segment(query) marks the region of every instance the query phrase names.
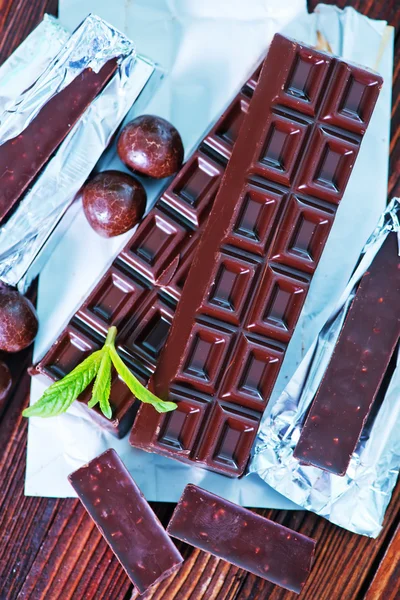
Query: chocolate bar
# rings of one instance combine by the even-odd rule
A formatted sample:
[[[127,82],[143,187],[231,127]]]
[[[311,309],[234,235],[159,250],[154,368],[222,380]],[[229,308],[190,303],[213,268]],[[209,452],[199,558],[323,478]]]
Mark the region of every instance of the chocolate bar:
[[[101,533],[111,548],[140,594],[144,593],[149,587],[165,578],[178,568],[184,560],[162,526],[158,519],[117,454],[113,449],[109,449],[86,465],[71,474],[68,478],[76,493]]]
[[[187,485],[170,521],[167,530],[170,535],[216,556],[286,589],[300,593],[310,572],[314,555],[316,542],[312,539],[285,527],[242,507],[213,494],[194,485]]]
[[[59,146],[68,133],[116,70],[117,66],[117,59],[110,59],[97,73],[90,68],[85,69],[68,85],[54,96],[47,102],[24,130],[18,136],[4,142],[0,147],[0,222],[4,220],[43,166]]]
[[[117,348],[139,380],[145,385],[154,370],[170,327],[202,226],[214,200],[225,167],[256,84],[257,72],[245,85],[164,192],[122,251],[59,336],[49,351],[37,365],[36,372],[52,380],[58,380],[68,373],[91,352],[103,345],[108,328],[114,325],[118,327]],[[110,401],[113,411],[113,420],[106,419],[97,407],[86,410],[98,424],[120,437],[124,436],[132,425],[139,404],[126,386],[115,373],[112,383]],[[92,392],[89,388],[80,398],[85,409]]]
[[[195,254],[169,335],[152,380],[152,388],[160,398],[173,400],[179,405],[176,411],[162,416],[142,405],[135,421],[130,440],[133,446],[166,455],[234,477],[240,476],[245,470],[261,418],[270,396],[345,189],[382,84],[380,76],[276,34],[265,60],[255,92]]]
[[[371,265],[362,278],[337,341],[333,354],[322,381],[312,404],[293,455],[304,463],[313,465],[337,475],[344,475],[368,417],[395,348],[400,336],[400,261],[397,234],[390,232]]]

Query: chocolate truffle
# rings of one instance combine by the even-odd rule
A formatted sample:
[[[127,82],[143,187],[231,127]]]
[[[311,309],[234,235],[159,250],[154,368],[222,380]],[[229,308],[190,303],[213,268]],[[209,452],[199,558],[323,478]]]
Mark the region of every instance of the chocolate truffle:
[[[11,388],[12,382],[12,377],[9,369],[7,365],[2,361],[0,361],[0,402],[5,400]]]
[[[182,141],[179,133],[174,126],[162,118],[150,115],[143,115],[133,120],[124,127],[119,138],[117,148],[119,156],[123,163],[132,170],[147,176],[158,179],[164,178],[174,174],[179,170],[183,162],[184,152]]]
[[[30,301],[25,297],[20,294],[17,290],[2,284],[0,287],[0,350],[8,352],[17,352],[26,348],[31,344],[36,336],[38,329],[38,321],[35,309]]]
[[[121,172],[109,170],[99,173],[83,187],[82,193],[85,216],[92,227],[98,234],[104,237],[113,237],[124,233],[136,225],[143,216],[146,205],[146,193],[141,183],[131,176]]]

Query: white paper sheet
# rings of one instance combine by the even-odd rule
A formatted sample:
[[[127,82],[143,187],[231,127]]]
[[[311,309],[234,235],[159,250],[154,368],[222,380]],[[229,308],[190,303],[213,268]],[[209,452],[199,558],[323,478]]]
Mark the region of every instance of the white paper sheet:
[[[340,294],[352,270],[357,256],[383,208],[386,200],[392,56],[390,43],[385,46],[379,64],[375,64],[385,32],[385,23],[371,22],[353,11],[339,12],[331,7],[321,7],[319,17],[306,15],[304,0],[281,1],[259,0],[244,3],[240,0],[204,0],[200,3],[195,0],[115,0],[112,4],[98,0],[60,0],[60,16],[63,24],[73,29],[91,9],[120,28],[134,40],[139,52],[146,54],[166,68],[168,74],[158,92],[142,112],[158,114],[172,121],[182,134],[187,154],[233,96],[266,49],[273,34],[291,22],[287,29],[289,35],[314,45],[318,27],[335,52],[379,70],[389,79],[381,97],[325,252],[307,300],[299,328],[291,346],[274,394],[275,398],[295,369],[329,310],[326,301],[332,301]],[[116,448],[149,501],[177,501],[186,482],[193,482],[243,505],[278,508],[295,508],[294,504],[275,492],[254,475],[238,481],[181,464],[169,459],[132,449],[126,440],[117,440],[94,425],[78,405],[74,405],[67,414],[49,420],[31,419],[29,427],[25,494],[62,497],[74,495],[66,479],[67,474],[109,446]],[[80,214],[42,273],[39,286],[38,309],[41,326],[35,347],[36,359],[43,354],[80,301],[130,234],[113,240],[103,240],[94,233]],[[32,402],[40,396],[44,386],[34,379],[31,390]],[[116,160],[114,167],[122,168]]]

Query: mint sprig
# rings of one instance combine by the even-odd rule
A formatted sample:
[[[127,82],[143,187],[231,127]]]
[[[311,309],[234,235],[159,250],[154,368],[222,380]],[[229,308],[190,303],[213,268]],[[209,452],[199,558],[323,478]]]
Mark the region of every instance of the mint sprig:
[[[112,416],[112,410],[109,402],[109,398],[111,390],[111,359],[108,351],[103,351],[103,353],[93,387],[92,392],[92,397],[88,404],[89,408],[94,407],[98,402],[100,405],[100,409],[106,417],[110,419]]]
[[[103,349],[94,352],[62,379],[51,385],[37,402],[23,411],[23,416],[28,417],[36,416],[43,417],[52,417],[65,412],[94,379],[91,399],[87,405],[91,408],[99,404],[101,412],[108,418],[112,419],[112,411],[109,401],[111,389],[111,373],[113,365],[121,378],[136,398],[142,402],[151,404],[157,412],[162,413],[172,411],[177,407],[176,403],[161,400],[140,383],[123,361],[116,351],[115,342],[117,331],[116,327],[111,327],[108,332]]]

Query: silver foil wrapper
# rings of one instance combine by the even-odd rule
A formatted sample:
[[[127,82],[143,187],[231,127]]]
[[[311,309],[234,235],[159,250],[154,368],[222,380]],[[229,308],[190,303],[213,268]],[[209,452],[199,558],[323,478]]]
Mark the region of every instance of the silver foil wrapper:
[[[85,69],[90,67],[97,72],[109,59],[118,58],[118,69],[108,84],[85,112],[70,132],[5,224],[0,229],[0,278],[10,285],[17,286],[23,293],[38,273],[68,224],[65,214],[75,198],[77,193],[93,169],[123,119],[149,80],[154,70],[154,64],[145,58],[137,55],[133,43],[121,33],[98,17],[90,14],[72,35],[59,53],[32,87],[20,96],[12,107],[8,107],[0,117],[0,144],[24,130],[45,103],[66,86]],[[68,212],[68,218],[73,219],[74,212],[71,208]]]
[[[359,263],[344,292],[334,310],[270,412],[264,418],[258,433],[250,466],[250,472],[256,473],[273,488],[305,509],[317,513],[334,523],[355,533],[376,537],[380,533],[385,512],[398,476],[400,464],[400,353],[397,357],[397,364],[381,405],[372,423],[365,426],[344,478],[310,466],[301,465],[293,455],[308,409],[319,386],[331,357],[349,307],[354,296],[359,281],[390,231],[398,231],[400,252],[400,199],[394,198],[387,208],[365,246]]]
[[[12,107],[19,96],[32,85],[48,66],[71,35],[63,28],[53,16],[45,15],[43,20],[38,26],[0,67],[0,115],[8,108]]]

